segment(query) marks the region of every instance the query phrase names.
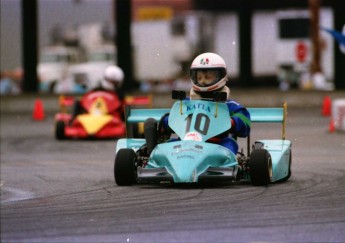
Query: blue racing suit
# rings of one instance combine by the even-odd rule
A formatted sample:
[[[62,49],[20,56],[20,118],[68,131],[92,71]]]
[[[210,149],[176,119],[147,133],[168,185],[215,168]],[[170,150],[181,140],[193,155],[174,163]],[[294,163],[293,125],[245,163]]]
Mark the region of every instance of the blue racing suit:
[[[238,103],[232,100],[227,100],[225,103],[228,107],[231,118],[231,127],[230,131],[221,134],[206,141],[208,142],[215,143],[224,146],[230,150],[236,155],[238,151],[237,137],[246,137],[250,134],[250,130],[251,124],[250,115],[248,111],[245,107]],[[168,124],[168,114],[162,118],[162,128],[164,131],[171,130]],[[230,137],[229,135],[230,132]]]

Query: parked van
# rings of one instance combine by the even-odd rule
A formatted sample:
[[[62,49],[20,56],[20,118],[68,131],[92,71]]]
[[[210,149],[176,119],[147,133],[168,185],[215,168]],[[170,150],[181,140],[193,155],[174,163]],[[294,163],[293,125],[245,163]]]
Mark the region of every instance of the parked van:
[[[40,82],[39,89],[40,91],[47,92],[52,91],[57,82],[63,79],[67,72],[69,67],[74,64],[81,62],[81,54],[77,48],[61,46],[50,46],[42,49],[41,53],[40,58],[38,66],[38,73]]]

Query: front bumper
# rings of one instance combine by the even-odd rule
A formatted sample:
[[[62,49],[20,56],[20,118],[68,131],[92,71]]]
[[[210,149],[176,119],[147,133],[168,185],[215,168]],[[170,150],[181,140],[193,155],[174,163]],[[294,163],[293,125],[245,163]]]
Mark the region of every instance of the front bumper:
[[[233,167],[229,167],[225,168],[219,167],[210,167],[204,172],[198,176],[197,182],[210,181],[230,181],[237,180],[238,176],[239,166],[235,166]],[[144,168],[138,167],[137,172],[137,179],[138,183],[157,183],[167,181],[175,183],[174,182],[173,176],[169,174],[165,168]]]

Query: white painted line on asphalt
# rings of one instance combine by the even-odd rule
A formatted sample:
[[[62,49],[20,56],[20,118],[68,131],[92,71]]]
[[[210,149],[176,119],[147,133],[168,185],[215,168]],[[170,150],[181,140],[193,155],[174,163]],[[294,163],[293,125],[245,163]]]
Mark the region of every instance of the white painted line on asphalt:
[[[4,195],[9,194],[9,197],[3,200],[1,200],[1,203],[5,203],[18,201],[23,200],[30,199],[34,197],[34,195],[32,192],[21,190],[22,189],[8,188],[4,187],[3,189],[2,187],[2,194]],[[2,182],[1,187],[3,184]]]

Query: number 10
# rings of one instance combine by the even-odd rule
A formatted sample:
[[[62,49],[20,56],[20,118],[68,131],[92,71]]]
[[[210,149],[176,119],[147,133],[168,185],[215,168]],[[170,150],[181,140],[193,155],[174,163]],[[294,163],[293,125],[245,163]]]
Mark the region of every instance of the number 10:
[[[204,135],[206,135],[209,128],[210,122],[210,118],[206,115],[203,113],[198,113],[196,116],[194,125],[194,129],[200,133]],[[189,114],[186,118],[187,124],[186,128],[186,132],[187,134],[190,130],[191,122],[193,114]]]

